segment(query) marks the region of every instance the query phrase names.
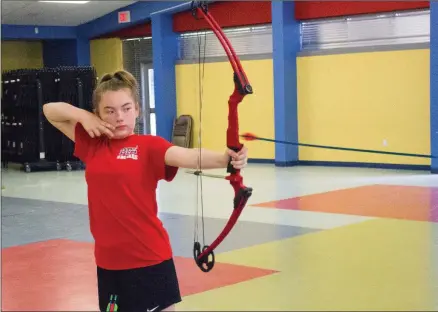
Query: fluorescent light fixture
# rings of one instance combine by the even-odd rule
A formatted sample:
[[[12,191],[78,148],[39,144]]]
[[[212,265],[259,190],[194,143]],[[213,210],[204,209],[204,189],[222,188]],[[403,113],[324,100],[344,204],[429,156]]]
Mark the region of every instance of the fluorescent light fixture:
[[[91,1],[83,1],[77,0],[79,1],[73,0],[65,0],[67,1],[61,0],[41,0],[38,2],[49,3],[53,3],[70,4],[85,4],[89,2]]]

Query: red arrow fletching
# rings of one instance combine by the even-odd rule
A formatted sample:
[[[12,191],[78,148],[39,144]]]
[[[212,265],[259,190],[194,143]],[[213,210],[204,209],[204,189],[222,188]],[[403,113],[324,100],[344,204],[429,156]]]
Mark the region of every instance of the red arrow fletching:
[[[241,135],[242,139],[243,138],[247,141],[252,141],[257,139],[257,136],[251,133],[248,132]]]

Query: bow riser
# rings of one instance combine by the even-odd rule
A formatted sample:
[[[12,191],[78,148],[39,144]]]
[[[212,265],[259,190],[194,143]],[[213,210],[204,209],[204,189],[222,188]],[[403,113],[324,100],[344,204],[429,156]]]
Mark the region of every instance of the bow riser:
[[[229,108],[228,120],[227,137],[227,147],[235,152],[239,152],[243,146],[240,142],[239,137],[239,126],[238,111],[238,107],[239,103],[243,100],[244,96],[239,91],[236,85],[233,94],[230,96],[228,104]]]
[[[243,178],[240,174],[240,170],[235,168],[229,163],[227,170],[230,174],[226,178],[230,183],[234,191],[234,197],[233,204],[234,210],[229,220],[223,230],[212,244],[204,248],[202,252],[201,252],[199,244],[199,252],[195,252],[195,256],[199,262],[198,265],[204,272],[210,271],[214,265],[214,261],[208,261],[208,257],[211,255],[214,260],[214,255],[212,252],[224,239],[229,233],[237,221],[250,196],[252,195],[252,188],[246,187],[243,183]],[[229,97],[229,109],[227,135],[227,147],[235,152],[239,152],[243,147],[239,140],[238,113],[238,106],[245,96],[245,94],[241,94],[236,84],[233,94]]]

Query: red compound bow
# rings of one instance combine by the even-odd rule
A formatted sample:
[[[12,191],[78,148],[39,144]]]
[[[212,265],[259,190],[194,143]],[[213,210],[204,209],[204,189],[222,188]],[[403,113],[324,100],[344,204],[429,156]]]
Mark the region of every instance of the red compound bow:
[[[229,99],[228,103],[229,111],[228,118],[227,141],[226,143],[228,148],[236,152],[240,151],[243,146],[239,139],[238,105],[248,93],[252,95],[253,91],[240,62],[232,46],[215,19],[211,15],[208,11],[208,7],[206,1],[193,1],[191,9],[194,17],[205,19],[220,42],[226,53],[233,69],[234,86],[234,90]],[[214,250],[225,238],[229,233],[237,221],[247,202],[252,193],[252,188],[245,186],[239,170],[234,169],[230,162],[226,171],[230,174],[225,179],[229,181],[234,190],[234,209],[225,227],[216,239],[209,245],[204,245],[201,249],[201,243],[195,239],[193,250],[194,259],[199,268],[204,272],[209,272],[214,266],[215,261]],[[199,170],[194,174],[202,175]]]

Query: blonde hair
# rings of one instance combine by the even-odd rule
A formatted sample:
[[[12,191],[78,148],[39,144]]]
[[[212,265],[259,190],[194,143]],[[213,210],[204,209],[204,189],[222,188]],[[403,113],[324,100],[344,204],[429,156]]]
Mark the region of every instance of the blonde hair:
[[[96,113],[98,112],[98,107],[101,100],[103,94],[107,91],[117,91],[123,89],[129,89],[134,100],[137,109],[139,109],[139,89],[137,81],[134,76],[130,73],[126,71],[122,70],[123,71],[118,71],[112,74],[105,74],[100,80],[97,86],[93,92],[92,103],[93,101],[93,108]]]

